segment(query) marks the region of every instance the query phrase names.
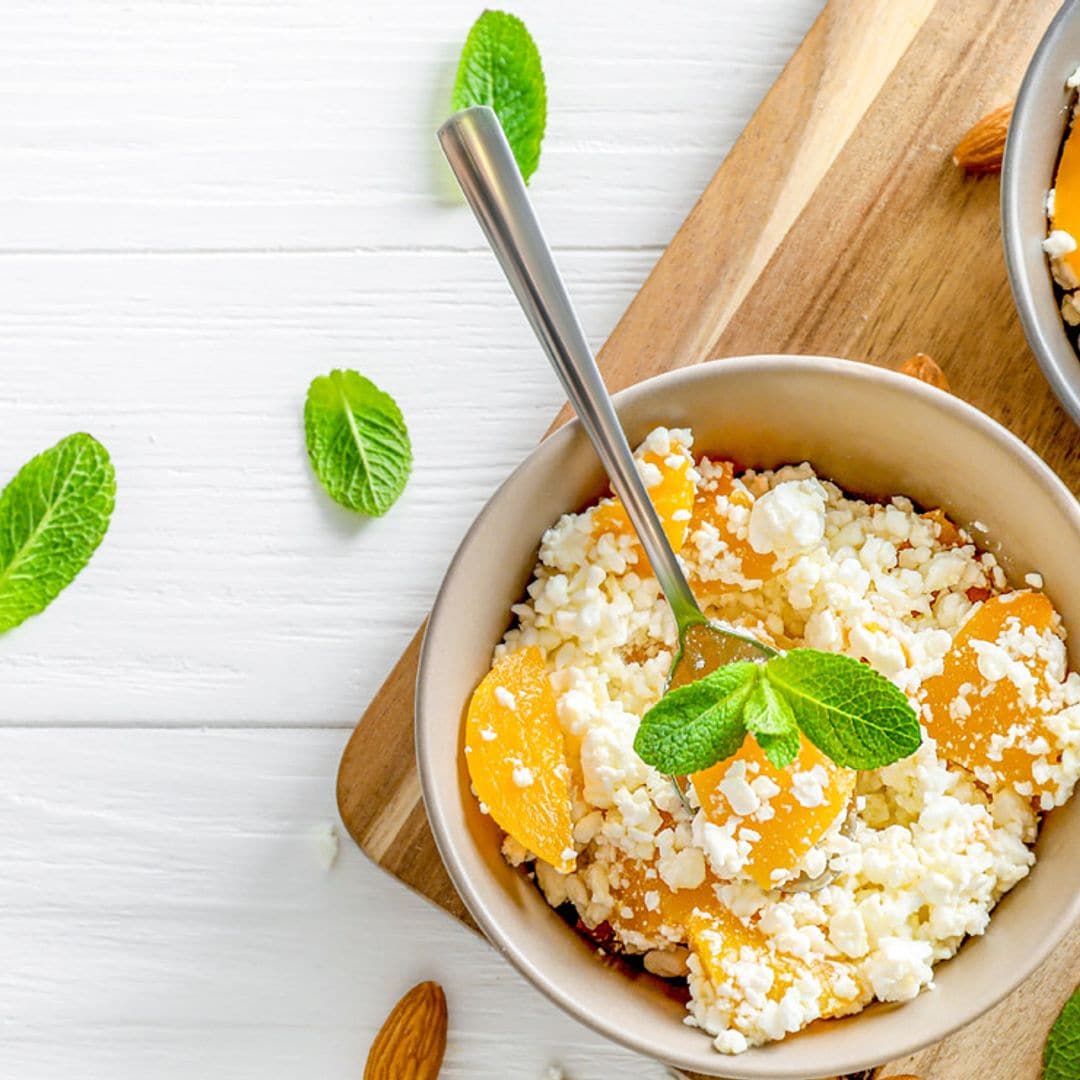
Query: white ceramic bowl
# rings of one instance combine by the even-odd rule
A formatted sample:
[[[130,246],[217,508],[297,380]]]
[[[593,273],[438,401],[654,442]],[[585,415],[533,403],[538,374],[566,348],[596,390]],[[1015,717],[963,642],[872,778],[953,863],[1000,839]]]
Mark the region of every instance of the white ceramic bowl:
[[[471,528],[449,568],[428,626],[420,663],[416,701],[417,752],[426,808],[443,859],[463,900],[492,943],[535,985],[577,1018],[624,1045],[680,1067],[716,1076],[801,1080],[864,1069],[915,1051],[974,1019],[1020,983],[1060,940],[1080,911],[1076,851],[1080,849],[1080,803],[1051,814],[1040,836],[1036,869],[996,909],[987,935],[966,944],[957,957],[938,968],[937,988],[902,1006],[876,1006],[855,1017],[821,1023],[794,1037],[732,1058],[716,1053],[707,1035],[682,1023],[686,1011],[661,981],[644,974],[626,975],[612,959],[603,960],[548,906],[536,888],[500,858],[498,829],[476,808],[463,762],[463,719],[472,690],[489,667],[493,648],[511,622],[509,606],[521,596],[532,571],[540,535],[561,513],[582,507],[602,492],[606,482],[594,452],[576,422],[547,438],[498,490]],[[957,399],[902,375],[851,362],[819,358],[768,356],[718,361],[666,374],[618,394],[615,402],[632,443],[657,424],[693,427],[697,446],[758,468],[806,460],[850,491],[874,495],[907,494],[926,507],[942,506],[962,523],[981,521],[1013,581],[1037,569],[1068,627],[1080,628],[1080,512],[1071,494],[1037,457],[996,422]]]
[[[1042,242],[1047,233],[1046,196],[1054,181],[1054,175],[1074,95],[1066,89],[1066,80],[1080,65],[1080,0],[1068,0],[1053,20],[1033,56],[1020,89],[1009,128],[1002,174],[1002,232],[1010,283],[1027,340],[1056,396],[1075,422],[1080,423],[1080,360],[1065,330]]]

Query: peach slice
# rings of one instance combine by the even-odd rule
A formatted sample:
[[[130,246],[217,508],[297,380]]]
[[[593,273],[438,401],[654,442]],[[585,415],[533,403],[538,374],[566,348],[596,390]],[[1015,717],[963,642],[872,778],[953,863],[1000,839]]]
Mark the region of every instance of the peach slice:
[[[740,827],[735,835],[750,842],[751,852],[745,871],[763,889],[774,888],[773,872],[794,870],[844,811],[850,800],[855,786],[856,772],[836,765],[801,735],[801,749],[794,761],[782,770],[771,764],[752,735],[748,734],[738,753],[693,776],[692,782],[700,804],[709,820],[718,825],[726,825],[733,817]],[[767,798],[763,798],[757,811],[740,816],[724,791],[724,781],[735,763],[741,763],[745,783],[753,786],[758,777],[766,777],[777,790]],[[814,778],[808,786],[804,785],[803,773],[809,773]],[[771,785],[759,784],[758,791],[768,792]],[[736,766],[732,780],[740,770]]]
[[[659,470],[659,481],[647,490],[673,549],[678,552],[682,549],[687,535],[694,498],[694,484],[689,474],[691,460],[677,448],[673,448],[672,453],[666,457],[649,450],[642,457],[643,461]],[[608,533],[616,535],[635,535],[621,500],[614,496],[601,501],[593,511],[593,533],[598,536]],[[647,566],[642,552],[639,556],[639,567]]]
[[[722,474],[701,484],[695,498],[690,525],[690,534],[705,525],[710,525],[716,529],[725,548],[737,561],[737,572],[748,581],[764,581],[773,576],[775,557],[772,553],[762,554],[754,550],[745,536],[740,539],[728,515],[720,510],[717,504],[717,497],[727,498],[732,507],[742,507],[748,511],[753,507],[754,497],[741,486],[736,486],[734,479],[734,463],[727,461],[714,461],[713,465],[722,469]],[[722,585],[727,589],[739,588],[736,583],[710,580],[708,586]],[[696,587],[703,586],[703,582],[694,580],[690,583]]]
[[[748,959],[769,967],[775,975],[766,997],[778,1002],[788,989],[808,977],[814,978],[819,986],[817,1003],[820,1017],[837,1017],[857,1011],[867,996],[853,964],[845,961],[814,957],[803,959],[780,953],[766,936],[754,926],[748,925],[721,906],[709,912],[695,911],[688,921],[688,940],[710,981],[718,987],[733,983],[740,966]]]
[[[935,523],[938,527],[938,542],[945,547],[953,547],[960,546],[963,542],[959,529],[951,520],[942,509],[936,508],[924,513],[922,517]]]
[[[571,800],[564,737],[558,719],[556,702],[539,648],[532,646],[498,659],[473,693],[467,714],[465,740],[466,763],[478,799],[485,803],[497,825],[532,853],[565,874],[574,870],[576,856],[572,838]]]
[[[1054,186],[1054,209],[1051,219],[1051,229],[1064,231],[1080,240],[1080,125],[1074,123],[1071,127],[1061,155]],[[1080,248],[1064,256],[1064,261],[1078,278],[1080,278]]]
[[[620,934],[635,932],[654,940],[659,935],[661,926],[683,931],[692,912],[697,908],[711,910],[719,905],[709,878],[696,888],[672,891],[660,877],[654,866],[648,866],[639,860],[625,859],[619,870],[619,885],[612,885],[611,891],[615,901],[614,911],[607,921]],[[651,869],[653,877],[647,876]]]
[[[1012,785],[1028,782],[1036,794],[1043,790],[1033,777],[1033,765],[1039,756],[1057,758],[1055,738],[1045,725],[1041,711],[1037,707],[1038,687],[1046,681],[1046,662],[1036,655],[1020,657],[1008,639],[1029,628],[1041,635],[1053,629],[1055,618],[1053,606],[1043,593],[1022,591],[989,598],[973,613],[958,631],[945,657],[942,673],[924,682],[925,700],[929,712],[928,729],[945,758],[973,771],[991,770],[996,781]],[[1035,692],[1026,695],[1012,678],[989,679],[982,673],[976,642],[1000,645],[1011,660],[1020,660],[1027,675],[1020,674],[1021,683],[1030,681]]]

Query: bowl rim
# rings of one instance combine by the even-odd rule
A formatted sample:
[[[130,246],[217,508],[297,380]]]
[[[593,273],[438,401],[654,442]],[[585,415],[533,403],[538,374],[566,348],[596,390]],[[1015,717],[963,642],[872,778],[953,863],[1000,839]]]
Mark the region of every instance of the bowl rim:
[[[487,940],[535,987],[572,1017],[617,1044],[672,1066],[701,1072],[702,1063],[668,1051],[631,1029],[607,1023],[583,1011],[501,928],[464,872],[457,856],[458,841],[444,815],[424,721],[439,693],[428,682],[428,655],[440,633],[448,584],[465,558],[474,539],[485,527],[493,506],[518,480],[521,473],[559,452],[566,442],[584,437],[576,417],[545,437],[494,491],[464,535],[446,571],[425,630],[419,658],[415,689],[414,730],[417,764],[425,810],[440,857],[456,890]],[[1027,445],[996,420],[960,398],[907,375],[865,363],[824,356],[762,354],[711,360],[666,372],[635,383],[613,395],[617,411],[669,383],[715,378],[719,370],[731,378],[766,370],[797,376],[809,366],[838,378],[890,384],[913,397],[1002,444],[1062,510],[1080,536],[1080,504],[1054,471]],[[1060,919],[988,997],[976,1006],[959,1009],[929,1036],[917,1031],[888,1049],[888,1060],[898,1060],[943,1039],[980,1017],[1014,990],[1038,968],[1080,918],[1080,892],[1075,891],[1064,918]],[[829,1075],[855,1072],[882,1065],[881,1054],[852,1057],[831,1062]],[[806,1080],[806,1072],[774,1067],[753,1073],[762,1080]],[[718,1066],[730,1059],[717,1053]],[[730,1058],[732,1065],[743,1057]]]
[[[1048,76],[1050,58],[1064,33],[1080,13],[1080,0],[1066,0],[1049,25],[1032,56],[1017,95],[1011,120],[1008,127],[1002,165],[1000,217],[1006,270],[1012,294],[1026,338],[1040,368],[1057,399],[1075,424],[1080,424],[1080,359],[1070,343],[1075,369],[1070,375],[1057,360],[1055,347],[1036,311],[1033,282],[1025,267],[1024,250],[1023,210],[1026,205],[1023,198],[1026,130],[1029,116],[1046,106],[1043,83]],[[1046,179],[1046,190],[1053,186],[1052,176]],[[1076,63],[1080,67],[1080,51]]]

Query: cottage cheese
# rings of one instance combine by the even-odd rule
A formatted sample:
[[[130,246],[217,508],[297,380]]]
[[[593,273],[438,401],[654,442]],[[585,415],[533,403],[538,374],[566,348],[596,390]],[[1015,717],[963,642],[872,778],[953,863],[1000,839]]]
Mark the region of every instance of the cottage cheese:
[[[576,870],[563,875],[508,840],[503,849],[511,863],[528,865],[551,905],[566,906],[610,948],[642,956],[646,970],[665,978],[687,977],[691,994],[687,1020],[712,1035],[717,1050],[729,1054],[797,1031],[819,1016],[855,1010],[872,1000],[905,1001],[933,986],[933,966],[987,928],[992,908],[1032,868],[1039,814],[1068,798],[1080,772],[1080,679],[1068,673],[1059,631],[1034,635],[1014,626],[1008,639],[978,644],[978,670],[988,683],[1009,678],[1041,711],[1058,748],[1044,747],[1042,797],[946,762],[929,734],[912,757],[858,776],[851,814],[842,813],[800,865],[774,874],[774,889],[763,890],[746,873],[753,846],[769,828],[780,789],[769,777],[732,758],[718,786],[734,813],[723,825],[709,820],[694,798],[686,806],[669,780],[644,764],[632,748],[640,717],[662,694],[677,642],[673,618],[632,536],[596,535],[593,508],[563,517],[543,535],[534,575],[497,655],[534,645],[542,649],[557,702],[571,769]],[[954,636],[982,601],[1009,588],[999,564],[961,531],[945,543],[941,518],[921,513],[901,495],[879,505],[850,496],[805,464],[732,477],[730,467],[702,457],[692,472],[699,500],[712,500],[719,518],[692,526],[680,556],[706,613],[783,647],[803,644],[864,659],[892,680],[927,718],[924,683],[940,673]],[[689,945],[685,922],[661,920],[661,896],[682,893],[732,914],[754,933],[758,946],[735,950],[718,977]],[[831,774],[818,765],[791,776],[790,793],[808,812],[823,805]],[[658,429],[637,453],[686,456],[692,444],[690,431]],[[815,877],[828,869],[836,876],[816,893],[784,892],[783,883],[802,872]],[[1034,684],[1024,660],[1037,654],[1048,669],[1045,683]],[[949,709],[960,719],[976,687],[962,687]],[[748,576],[735,548],[757,554],[758,577]],[[795,974],[777,982],[786,964]]]

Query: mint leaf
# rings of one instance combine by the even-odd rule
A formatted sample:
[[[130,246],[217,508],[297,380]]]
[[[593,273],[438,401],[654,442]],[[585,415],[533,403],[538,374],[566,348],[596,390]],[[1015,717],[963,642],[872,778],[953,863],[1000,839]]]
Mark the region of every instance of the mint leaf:
[[[745,704],[743,721],[748,731],[752,733],[771,763],[778,768],[785,768],[798,755],[801,745],[799,734],[794,715],[785,697],[765,679],[757,681]]]
[[[13,628],[30,616],[41,612],[79,573],[104,538],[115,501],[115,473],[106,449],[90,435],[79,433],[67,437],[26,463],[0,494],[0,632]]]
[[[514,16],[501,11],[485,10],[471,28],[461,54],[452,97],[454,111],[477,105],[490,106],[497,115],[525,181],[533,175],[539,163],[541,141],[545,132],[547,110],[545,81],[538,49],[523,22]]]
[[[1076,1080],[1080,1075],[1080,987],[1077,987],[1065,1005],[1051,1029],[1044,1050],[1044,1069],[1041,1080]]]
[[[634,748],[643,761],[670,775],[686,775],[703,770],[719,760],[734,755],[742,744],[746,733],[742,718],[743,707],[759,676],[760,666],[751,662],[743,661],[720,667],[702,679],[669,692],[644,715],[635,738]]]
[[[744,723],[748,731],[754,734],[777,735],[797,733],[797,724],[791,708],[784,696],[769,682],[763,679],[758,681],[747,700],[744,715]]]
[[[798,755],[802,747],[801,739],[797,728],[793,730],[776,734],[760,733],[754,736],[765,755],[772,765],[778,769],[784,769],[793,762]]]
[[[916,714],[901,691],[871,667],[847,656],[808,649],[796,649],[768,661],[763,668],[764,678],[784,696],[803,734],[838,765],[856,769],[875,769],[910,755],[920,746],[921,734]]]
[[[406,485],[412,467],[412,451],[407,429],[400,410],[393,398],[355,371],[334,369],[328,376],[316,377],[309,387],[304,413],[307,448],[312,465],[322,485],[333,499],[352,510],[371,516],[383,515],[397,499]]]

